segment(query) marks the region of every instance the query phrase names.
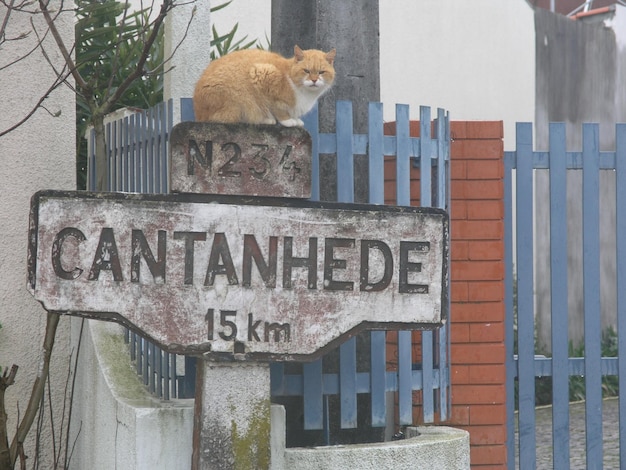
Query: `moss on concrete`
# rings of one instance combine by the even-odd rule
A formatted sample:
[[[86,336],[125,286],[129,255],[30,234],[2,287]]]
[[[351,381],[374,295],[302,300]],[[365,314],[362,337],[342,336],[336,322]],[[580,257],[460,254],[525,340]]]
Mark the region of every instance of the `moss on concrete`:
[[[117,397],[121,399],[134,402],[141,401],[148,406],[154,406],[153,401],[131,365],[126,345],[122,336],[109,333],[100,333],[97,338],[97,347],[102,361],[101,365],[106,372],[106,377],[112,390]]]
[[[235,462],[234,468],[245,470],[268,470],[270,467],[270,400],[261,400],[254,405],[252,414],[246,432],[240,432],[234,419],[231,423],[231,428],[234,458]]]

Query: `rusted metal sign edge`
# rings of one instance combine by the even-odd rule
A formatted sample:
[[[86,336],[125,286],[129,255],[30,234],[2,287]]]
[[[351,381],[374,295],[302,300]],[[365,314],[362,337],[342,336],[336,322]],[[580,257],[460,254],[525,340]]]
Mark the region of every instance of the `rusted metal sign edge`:
[[[339,209],[359,211],[439,215],[447,219],[449,214],[443,209],[429,207],[355,203],[344,203],[324,201],[312,201],[304,199],[275,197],[208,194],[185,193],[169,194],[155,194],[111,192],[70,191],[62,190],[39,190],[31,197],[31,219],[33,215],[33,209],[37,207],[41,199],[53,198],[90,200],[132,201],[173,202],[180,203],[223,204],[280,207],[291,207],[321,209]]]
[[[107,308],[100,308],[96,311],[72,306],[65,306],[61,309],[50,309],[62,313],[118,322],[149,338],[171,352],[189,354],[207,354],[216,359],[234,359],[246,358],[262,360],[312,360],[322,355],[325,351],[352,336],[365,329],[420,329],[435,328],[448,318],[448,288],[449,284],[448,263],[448,253],[449,225],[447,213],[443,210],[432,208],[381,206],[362,204],[348,204],[321,202],[314,202],[299,200],[278,198],[227,196],[191,194],[171,195],[153,195],[118,193],[99,193],[56,191],[41,191],[32,197],[28,253],[28,287],[37,299],[36,292],[42,280],[38,278],[39,274],[38,256],[50,257],[50,246],[45,246],[46,251],[43,256],[38,246],[40,236],[46,236],[48,245],[54,245],[51,241],[53,236],[42,231],[39,222],[39,210],[42,202],[49,204],[49,200],[59,200],[60,207],[71,206],[73,200],[81,204],[85,201],[91,201],[91,207],[110,207],[99,203],[115,203],[115,210],[106,209],[109,213],[123,212],[129,206],[140,208],[146,205],[154,206],[162,203],[163,212],[167,212],[167,207],[180,207],[176,204],[202,204],[201,211],[215,211],[217,206],[227,206],[221,209],[228,209],[227,214],[231,214],[233,209],[229,206],[234,206],[240,211],[257,212],[261,220],[268,211],[284,216],[283,208],[305,209],[305,212],[297,212],[302,219],[302,224],[307,222],[302,215],[315,214],[321,209],[328,210],[330,214],[337,213],[351,216],[356,213],[363,213],[353,220],[358,221],[362,214],[371,214],[366,217],[379,215],[385,220],[396,220],[387,218],[385,214],[395,214],[405,216],[407,220],[422,220],[430,223],[435,221],[431,228],[435,230],[433,237],[437,243],[438,258],[437,263],[441,262],[441,269],[435,272],[440,273],[440,296],[436,301],[441,304],[437,307],[438,312],[436,316],[423,318],[418,322],[407,321],[408,316],[404,316],[402,321],[397,322],[390,318],[384,321],[376,321],[377,317],[371,318],[356,325],[345,323],[345,330],[324,342],[317,345],[314,351],[310,345],[306,349],[303,341],[303,346],[299,347],[284,340],[286,335],[288,340],[289,333],[287,321],[280,323],[271,318],[264,319],[262,312],[245,310],[242,317],[231,310],[220,310],[219,305],[214,309],[208,309],[212,315],[206,314],[206,318],[209,323],[209,335],[214,341],[204,341],[194,338],[190,340],[182,335],[180,343],[176,340],[176,336],[169,336],[165,339],[159,332],[155,333],[151,328],[145,328],[138,326],[139,322],[130,320],[116,311],[101,312]],[[310,292],[305,289],[304,295],[308,296],[309,314],[320,315],[314,306],[318,297],[322,299],[327,287],[331,290],[340,291],[345,288],[344,284],[355,284],[349,287],[354,291],[358,291],[358,270],[356,270],[355,282],[349,283],[342,279],[343,272],[341,264],[346,256],[343,252],[349,252],[345,245],[339,243],[333,238],[333,244],[326,245],[326,251],[330,245],[331,255],[325,260],[320,260],[320,265],[325,264],[320,270],[319,276],[326,278],[325,269],[329,269],[331,274],[323,282],[330,282],[333,286],[318,287],[323,291],[315,290]],[[83,217],[88,220],[88,225],[94,225],[98,219],[92,214],[88,214],[84,206],[80,206],[84,214],[74,214],[70,211],[64,214],[71,214],[71,225],[80,225],[80,221]],[[380,274],[365,275],[365,282],[363,278],[363,270],[361,266],[361,287],[365,283],[366,287],[375,289]],[[340,323],[344,327],[344,322],[328,317],[320,317],[319,323],[323,329],[332,329],[334,323]],[[61,266],[62,264],[57,257],[57,273],[70,278],[72,265]],[[409,255],[405,255],[405,277],[415,271],[418,263],[409,261]],[[264,289],[269,292],[267,299],[261,296],[263,305],[276,306],[276,298],[272,290]],[[418,304],[421,300],[419,294],[414,294],[412,298],[406,295],[398,304],[410,305],[413,300]],[[382,231],[370,228],[370,232],[387,233],[395,233],[393,228],[388,222],[389,228]],[[224,272],[226,262],[221,257],[215,265]],[[247,330],[242,339],[234,336],[234,331],[238,328],[242,331]],[[146,235],[149,239],[156,257],[156,243],[153,239],[153,235]],[[53,222],[51,228],[53,233],[65,224]],[[409,291],[418,292],[420,288],[408,281]],[[402,297],[397,291],[390,294],[393,301],[398,302],[398,297]],[[371,243],[372,253],[383,247]],[[329,292],[339,298],[343,296],[343,292]],[[72,258],[67,256],[62,259],[65,263],[72,262]],[[69,291],[61,290],[60,295],[66,295],[71,298]],[[382,296],[376,294],[371,294],[372,301]],[[93,234],[84,229],[89,238],[95,238]],[[166,321],[158,318],[149,320],[153,322]],[[339,300],[337,304],[330,302],[329,306],[342,305]],[[123,220],[123,226],[128,220],[128,213]],[[222,272],[223,276],[217,276],[225,279],[228,275]],[[159,328],[173,328],[170,324]],[[299,258],[293,257],[302,263],[302,254]],[[295,338],[297,334],[292,330],[291,336]],[[298,328],[294,320],[292,329]],[[228,343],[228,348],[224,349],[224,342]],[[88,266],[83,265],[84,270],[88,271]],[[254,258],[258,265],[260,258]],[[428,318],[434,318],[430,321],[423,321]],[[42,303],[46,308],[45,302],[38,298]],[[377,311],[385,310],[379,306]],[[328,237],[328,228],[326,228],[326,237]],[[206,280],[204,290],[207,291]],[[229,341],[221,341],[224,337]],[[267,227],[275,227],[276,221],[273,225]],[[84,272],[83,279],[88,274]],[[346,297],[352,294],[346,292]],[[287,210],[286,215],[292,214]],[[133,289],[139,288],[134,284]],[[336,251],[332,254],[333,247]],[[59,240],[58,234],[55,240]],[[143,272],[147,271],[144,266]],[[322,306],[327,305],[322,302]],[[434,284],[439,283],[430,281]]]

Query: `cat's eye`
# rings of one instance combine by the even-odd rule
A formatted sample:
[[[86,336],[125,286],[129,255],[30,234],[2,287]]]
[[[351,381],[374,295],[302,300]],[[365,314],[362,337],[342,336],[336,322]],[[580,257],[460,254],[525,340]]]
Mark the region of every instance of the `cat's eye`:
[[[307,74],[311,73],[310,72],[310,71],[311,70],[307,69],[302,70]]]
[[[322,75],[326,72],[322,70],[317,73],[320,75]]]

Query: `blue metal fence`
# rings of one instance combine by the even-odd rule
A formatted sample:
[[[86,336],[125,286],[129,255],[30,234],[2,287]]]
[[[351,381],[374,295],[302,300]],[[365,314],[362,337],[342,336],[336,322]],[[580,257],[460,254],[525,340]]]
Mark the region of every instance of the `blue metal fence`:
[[[358,351],[354,338],[339,347],[339,373],[323,373],[321,360],[304,364],[300,374],[285,373],[285,364],[277,363],[271,366],[272,396],[304,396],[304,429],[322,429],[329,424],[324,420],[328,395],[339,395],[341,404],[340,419],[342,428],[356,428],[357,414],[356,395],[366,393],[371,397],[371,426],[380,427],[387,425],[387,392],[396,392],[398,412],[397,426],[414,424],[414,405],[419,404],[422,411],[421,422],[429,423],[450,418],[449,324],[434,331],[423,331],[419,339],[421,359],[413,358],[412,335],[410,331],[398,332],[397,365],[390,367],[386,353],[387,331],[370,332],[370,368],[366,371],[357,370]],[[339,202],[354,202],[354,155],[367,155],[369,166],[369,203],[384,204],[384,156],[396,156],[396,205],[411,205],[410,190],[410,167],[416,164],[420,169],[420,200],[423,205],[448,209],[450,137],[448,114],[438,109],[432,136],[430,108],[420,107],[421,138],[409,137],[409,106],[396,105],[396,136],[385,136],[383,130],[383,107],[381,103],[369,103],[369,134],[354,134],[352,124],[352,102],[338,101],[336,109],[337,133],[319,133],[317,109],[305,117],[305,126],[312,138],[312,200],[320,200],[319,154],[335,154],[337,163],[337,192]],[[110,189],[114,191],[167,192],[167,149],[168,133],[173,124],[170,102],[111,124],[106,128],[111,176]],[[185,374],[180,374],[181,358],[163,352],[143,339],[130,334],[131,354],[137,365],[137,370],[151,390],[163,398],[191,396],[195,371],[186,357]],[[181,99],[181,120],[193,120],[193,107],[190,99]],[[95,163],[92,149],[89,157],[90,181],[93,186]],[[418,402],[414,391],[422,391]]]
[[[616,195],[616,229],[618,347],[620,352],[626,348],[626,194],[626,124],[616,125],[616,152],[601,152],[599,148],[599,125],[586,123],[582,129],[582,152],[566,151],[565,123],[551,123],[549,131],[549,152],[533,151],[532,124],[518,123],[515,152],[505,152],[505,207],[515,208],[515,221],[512,210],[507,211],[505,221],[507,231],[505,245],[507,269],[506,284],[506,318],[508,441],[509,469],[515,469],[515,456],[519,454],[519,469],[533,469],[537,467],[535,400],[535,378],[552,376],[552,444],[554,469],[570,469],[570,440],[569,381],[571,376],[584,376],[586,401],[585,453],[588,469],[603,467],[602,376],[619,375],[619,387],[624,390],[626,363],[615,358],[601,357],[600,282],[600,252],[609,248],[600,243],[599,212],[606,209],[600,206],[600,171],[610,171],[615,177]],[[582,210],[582,245],[580,249],[583,265],[584,313],[584,358],[569,358],[568,315],[568,256],[568,245],[567,174],[572,171],[582,172],[582,192],[579,197]],[[536,356],[535,337],[534,261],[536,252],[534,223],[535,205],[543,203],[550,206],[550,230],[551,357]],[[535,195],[535,173],[537,169],[549,170],[549,200]],[[626,405],[620,403],[620,459],[626,466]],[[515,442],[515,382],[518,386],[518,426],[519,442]]]

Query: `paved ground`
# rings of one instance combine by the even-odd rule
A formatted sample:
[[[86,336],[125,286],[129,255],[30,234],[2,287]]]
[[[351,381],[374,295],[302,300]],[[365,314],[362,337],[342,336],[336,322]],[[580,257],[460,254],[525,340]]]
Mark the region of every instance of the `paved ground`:
[[[603,401],[603,439],[604,443],[603,450],[604,470],[620,470],[619,453],[619,438],[618,399],[608,399]],[[585,403],[578,403],[570,405],[570,470],[586,470],[585,451]],[[552,470],[552,407],[544,407],[536,410],[537,470]],[[518,459],[516,454],[516,465],[519,469]],[[623,467],[626,468],[626,462]]]

